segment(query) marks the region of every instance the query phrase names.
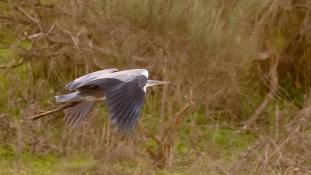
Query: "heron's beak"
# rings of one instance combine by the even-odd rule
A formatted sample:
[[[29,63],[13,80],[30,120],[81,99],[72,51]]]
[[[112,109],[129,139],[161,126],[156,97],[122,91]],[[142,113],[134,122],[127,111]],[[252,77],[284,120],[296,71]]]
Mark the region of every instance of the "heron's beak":
[[[165,84],[169,84],[169,82],[165,81],[151,80],[147,80],[146,87],[148,87],[156,85]]]

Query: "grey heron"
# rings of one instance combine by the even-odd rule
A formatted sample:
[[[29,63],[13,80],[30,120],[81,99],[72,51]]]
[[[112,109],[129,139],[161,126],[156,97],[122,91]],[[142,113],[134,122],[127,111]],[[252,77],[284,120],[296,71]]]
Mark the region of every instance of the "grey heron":
[[[59,109],[63,109],[65,114],[65,119],[71,128],[79,126],[82,121],[85,120],[93,108],[97,101],[102,101],[106,100],[111,121],[119,130],[128,131],[133,129],[137,122],[143,103],[147,87],[162,84],[169,84],[165,81],[149,80],[148,77],[148,71],[144,69],[136,69],[120,71],[114,68],[97,71],[80,77],[66,84],[65,88],[71,92],[64,95],[55,96],[56,102],[66,105]],[[30,120],[34,120],[52,113],[51,111],[46,113],[37,115]]]

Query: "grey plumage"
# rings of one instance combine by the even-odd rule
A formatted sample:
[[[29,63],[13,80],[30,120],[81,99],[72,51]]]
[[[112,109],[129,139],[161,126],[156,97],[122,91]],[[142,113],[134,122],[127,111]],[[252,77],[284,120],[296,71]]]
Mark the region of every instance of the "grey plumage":
[[[78,78],[73,81],[68,83],[69,84],[66,84],[65,88],[69,90],[73,90],[77,89],[77,87],[83,83],[89,82],[101,76],[102,75],[110,73],[117,72],[118,70],[119,69],[112,68],[111,69],[107,69],[99,71],[93,72],[91,73]]]
[[[99,71],[88,74],[74,80],[66,85],[65,88],[73,92],[63,95],[55,96],[56,102],[61,103],[65,103],[68,107],[64,107],[65,119],[69,126],[75,128],[84,120],[85,120],[93,108],[97,101],[106,100],[110,118],[113,124],[117,126],[119,130],[128,131],[132,130],[136,124],[142,107],[146,90],[146,87],[161,84],[167,84],[167,82],[162,81],[148,80],[148,71],[144,69],[137,69],[121,71],[113,68]],[[39,115],[35,119],[43,117]]]
[[[143,86],[139,84],[138,79],[134,79],[136,80],[125,83],[117,88],[110,90],[107,94],[107,102],[111,120],[112,120],[112,123],[116,125],[120,128],[124,130],[130,130],[136,124],[143,102],[145,93],[143,90]],[[140,77],[144,80],[143,85],[147,80],[147,78]]]
[[[91,111],[95,104],[95,102],[93,102],[83,101],[71,107],[64,109],[64,111],[66,118],[65,118],[67,123],[68,123],[71,128],[75,128],[75,127],[79,126],[80,123],[84,120],[85,120],[88,115]]]
[[[74,92],[72,93],[63,95],[55,96],[55,98],[56,102],[61,103],[65,102],[78,101],[79,99],[79,92]]]

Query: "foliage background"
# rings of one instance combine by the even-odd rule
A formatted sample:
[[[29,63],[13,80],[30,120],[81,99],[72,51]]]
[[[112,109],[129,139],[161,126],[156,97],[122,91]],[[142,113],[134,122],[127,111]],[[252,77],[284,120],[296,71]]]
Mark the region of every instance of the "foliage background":
[[[67,1],[49,0],[0,0],[0,167],[0,174],[179,174],[311,174],[310,90],[311,74],[310,58],[311,54],[311,3],[307,0],[267,0],[263,1],[249,0],[197,0],[193,1],[183,0],[71,0]],[[64,125],[62,112],[47,119],[32,123],[28,119],[35,114],[55,107],[54,95],[64,93],[63,87],[65,83],[81,75],[97,70],[112,67],[120,69],[145,68],[149,70],[152,79],[167,80],[171,82],[169,86],[152,88],[148,93],[138,127],[131,136],[119,135],[109,124],[108,116],[104,105],[98,106],[90,118],[77,130],[71,131]]]

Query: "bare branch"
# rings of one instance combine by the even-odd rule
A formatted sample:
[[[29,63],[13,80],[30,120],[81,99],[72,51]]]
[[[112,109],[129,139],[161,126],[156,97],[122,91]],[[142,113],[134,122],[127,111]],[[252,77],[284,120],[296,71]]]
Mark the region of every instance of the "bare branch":
[[[42,27],[40,23],[40,20],[34,17],[29,14],[21,7],[17,5],[13,5],[14,9],[16,10],[22,14],[26,17],[31,21],[37,25],[40,29],[42,32]]]
[[[23,58],[21,58],[18,62],[14,61],[14,62],[8,65],[0,65],[0,69],[10,69],[15,68],[21,65],[25,62]]]
[[[239,132],[242,130],[247,130],[258,118],[262,113],[271,100],[273,100],[275,95],[276,95],[278,88],[278,73],[277,71],[279,60],[276,52],[272,52],[271,56],[269,59],[269,75],[270,79],[269,84],[269,91],[267,95],[265,97],[263,101],[256,109],[249,119],[246,122],[242,129],[237,132]]]

